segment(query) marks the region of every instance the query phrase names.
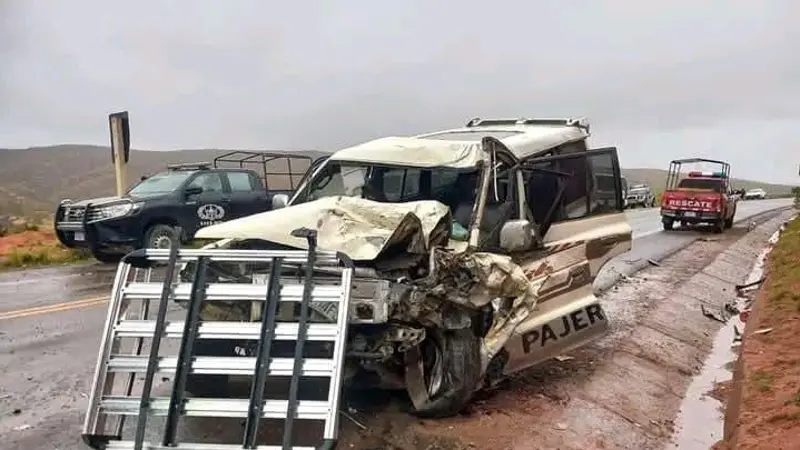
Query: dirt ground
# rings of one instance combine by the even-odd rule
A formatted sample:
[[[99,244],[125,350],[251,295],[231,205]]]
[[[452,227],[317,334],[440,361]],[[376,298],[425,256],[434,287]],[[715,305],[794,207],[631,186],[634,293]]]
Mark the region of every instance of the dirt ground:
[[[55,241],[55,236],[49,232],[28,230],[23,232],[2,237],[0,237],[0,256],[4,256],[16,249],[35,247],[40,245],[50,243]]]
[[[800,217],[787,226],[768,258],[769,275],[757,297],[753,311],[748,319],[741,352],[728,401],[729,407],[726,415],[725,434],[726,440],[717,444],[714,449],[744,450],[749,449],[800,449],[800,345],[798,339],[800,332]]]
[[[31,229],[0,237],[0,268],[14,268],[69,263],[86,259],[86,252],[69,249],[60,244],[52,230],[45,230]]]

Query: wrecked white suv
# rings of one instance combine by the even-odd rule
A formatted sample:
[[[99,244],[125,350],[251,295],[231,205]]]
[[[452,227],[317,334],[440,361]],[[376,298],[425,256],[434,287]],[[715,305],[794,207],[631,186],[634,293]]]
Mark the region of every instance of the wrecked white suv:
[[[196,238],[217,240],[206,248],[307,249],[307,240],[292,236],[291,231],[303,227],[316,230],[319,249],[345,253],[357,266],[352,286],[345,378],[349,385],[407,389],[417,415],[444,416],[458,413],[476,391],[508,375],[592,341],[607,332],[608,320],[592,289],[592,282],[605,262],[631,248],[631,230],[625,218],[619,165],[615,148],[587,149],[589,126],[584,120],[556,119],[474,120],[462,128],[412,137],[387,137],[344,149],[315,164],[291,198],[276,196],[274,210],[200,229]],[[205,320],[259,320],[258,302],[244,310],[239,303],[207,302],[201,314]],[[228,356],[252,351],[203,340],[197,354]],[[228,383],[218,375],[194,375],[189,390],[218,389]],[[218,272],[237,279],[264,279],[257,267],[229,266]],[[312,321],[336,318],[336,310],[312,304]]]

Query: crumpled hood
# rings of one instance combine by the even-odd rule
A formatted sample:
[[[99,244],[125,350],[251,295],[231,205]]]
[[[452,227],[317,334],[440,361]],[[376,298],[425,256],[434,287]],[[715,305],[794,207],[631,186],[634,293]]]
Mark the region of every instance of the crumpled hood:
[[[330,197],[253,215],[200,229],[194,236],[200,239],[259,239],[302,249],[308,248],[306,239],[291,236],[292,231],[299,228],[317,229],[318,246],[322,250],[343,252],[356,261],[372,261],[377,259],[390,248],[397,246],[405,253],[426,254],[434,244],[446,244],[450,232],[449,207],[436,201],[421,201],[405,203],[383,203],[359,198],[338,196]]]

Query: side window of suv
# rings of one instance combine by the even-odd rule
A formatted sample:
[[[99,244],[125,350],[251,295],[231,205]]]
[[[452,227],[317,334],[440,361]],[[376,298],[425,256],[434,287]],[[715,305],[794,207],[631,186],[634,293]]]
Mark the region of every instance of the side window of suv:
[[[420,195],[420,169],[381,169],[380,174],[382,178],[383,188],[383,192],[388,202],[406,202]]]
[[[227,175],[230,186],[232,192],[250,192],[254,190],[252,185],[251,174],[244,172],[227,172]]]
[[[534,220],[540,224],[547,220],[554,222],[579,219],[601,214],[617,212],[622,210],[622,194],[618,164],[615,162],[616,149],[601,149],[593,151],[553,157],[538,161],[534,160],[525,164],[527,201]]]
[[[217,172],[204,172],[197,175],[190,183],[187,187],[200,187],[203,189],[203,193],[208,193],[212,192],[219,193],[223,192],[222,176]]]

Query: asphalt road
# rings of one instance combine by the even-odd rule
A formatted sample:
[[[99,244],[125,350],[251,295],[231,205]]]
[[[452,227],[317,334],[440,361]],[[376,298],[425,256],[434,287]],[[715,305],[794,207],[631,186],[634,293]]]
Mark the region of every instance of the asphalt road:
[[[97,354],[99,338],[104,322],[106,300],[115,267],[95,264],[72,267],[0,273],[0,431],[4,449],[87,449],[80,440],[80,429]],[[678,230],[670,232],[662,231],[657,209],[643,209],[626,212],[634,237],[633,250],[609,263],[598,278],[595,285],[599,290],[608,287],[616,280],[646,265],[648,259],[658,259],[686,246],[703,232]],[[740,221],[769,210],[791,205],[791,199],[740,202],[736,219]]]

